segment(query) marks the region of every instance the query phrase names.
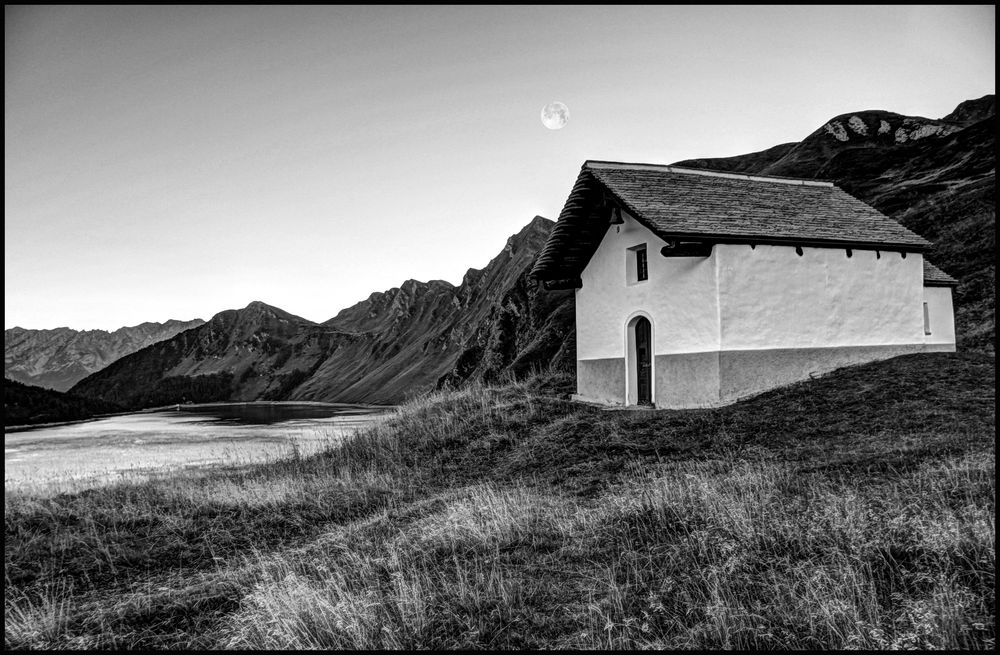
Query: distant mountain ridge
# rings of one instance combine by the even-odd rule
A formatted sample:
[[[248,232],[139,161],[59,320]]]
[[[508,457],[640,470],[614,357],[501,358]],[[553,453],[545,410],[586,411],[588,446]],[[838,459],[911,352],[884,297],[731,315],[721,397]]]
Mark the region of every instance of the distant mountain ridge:
[[[552,364],[569,368],[574,360],[572,292],[550,294],[535,288],[526,277],[553,223],[537,215],[523,230],[509,238],[502,252],[483,269],[469,269],[459,287],[440,280],[425,282],[410,280],[386,292],[377,292],[320,325],[257,301],[242,309],[220,312],[200,327],[182,333],[118,361],[77,384],[72,392],[136,407],[194,401],[271,399],[382,403],[398,403],[408,395],[473,379],[491,380],[506,373],[517,375]]]
[[[204,324],[202,319],[188,321],[170,320],[163,323],[145,322],[135,326],[123,327],[113,331],[97,330],[80,331],[65,327],[38,330],[15,327],[5,331],[5,377],[26,384],[65,392],[80,380],[124,356],[137,351],[151,344],[171,337],[180,332]]]

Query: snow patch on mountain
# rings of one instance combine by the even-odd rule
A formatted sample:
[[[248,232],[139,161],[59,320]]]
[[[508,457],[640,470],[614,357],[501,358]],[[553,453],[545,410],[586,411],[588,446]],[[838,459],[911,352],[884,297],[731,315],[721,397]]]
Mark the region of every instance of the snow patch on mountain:
[[[849,139],[847,132],[842,123],[838,121],[832,121],[824,125],[824,129],[835,138],[840,141],[848,141]]]
[[[849,125],[854,132],[861,135],[866,136],[868,135],[868,129],[863,119],[856,115],[852,115],[848,121]]]

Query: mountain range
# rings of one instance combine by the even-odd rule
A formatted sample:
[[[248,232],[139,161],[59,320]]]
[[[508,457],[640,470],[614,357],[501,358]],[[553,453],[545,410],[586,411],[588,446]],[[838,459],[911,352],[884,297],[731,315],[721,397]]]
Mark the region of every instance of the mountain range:
[[[159,341],[169,338],[180,332],[204,324],[202,319],[187,321],[169,320],[164,323],[146,322],[132,327],[123,327],[113,331],[97,330],[80,331],[64,327],[52,329],[26,329],[19,327],[5,330],[5,377],[29,385],[61,391],[65,391],[84,378],[117,360]]]
[[[527,275],[554,223],[536,215],[483,270],[470,269],[458,286],[442,281],[406,281],[397,288],[379,292],[322,323],[315,323],[260,302],[217,314],[206,323],[185,330],[113,362],[74,385],[73,393],[134,408],[180,402],[257,399],[397,403],[409,395],[444,386],[459,386],[471,380],[490,381],[550,366],[572,372],[575,359],[573,291],[542,291]],[[926,257],[960,282],[955,297],[959,349],[993,349],[995,334],[995,99],[991,95],[961,103],[953,112],[937,120],[877,110],[860,111],[836,116],[802,140],[739,156],[675,162],[680,166],[831,181],[934,243]]]
[[[397,288],[378,293],[319,324],[258,301],[242,309],[220,312],[205,323],[115,362],[72,387],[77,395],[99,398],[133,408],[189,401],[300,400],[383,404],[399,402],[409,394],[472,380],[494,380],[506,374],[517,376],[549,366],[572,367],[574,356],[572,291],[551,293],[540,290],[526,276],[554,223],[537,215],[525,228],[509,238],[502,252],[483,269],[469,269],[458,287],[440,279],[424,283],[410,279]]]

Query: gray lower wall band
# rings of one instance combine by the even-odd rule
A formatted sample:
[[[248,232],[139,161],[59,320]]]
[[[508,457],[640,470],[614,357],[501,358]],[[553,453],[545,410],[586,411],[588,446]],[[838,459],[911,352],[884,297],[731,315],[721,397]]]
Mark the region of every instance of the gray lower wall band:
[[[721,406],[772,389],[821,375],[843,367],[919,352],[955,352],[954,344],[907,344],[899,345],[726,351],[660,355],[654,356],[654,401],[657,408],[673,409]],[[625,405],[626,362],[624,358],[577,360],[577,399],[611,405]]]
[[[580,400],[615,405],[624,404],[625,382],[625,358],[610,358],[606,359],[577,360],[577,395]]]
[[[905,345],[859,346],[824,348],[780,349],[768,350],[724,351],[720,353],[720,398],[727,404],[765,391],[827,373],[840,368],[919,352],[954,351],[954,346],[950,344],[905,344]]]

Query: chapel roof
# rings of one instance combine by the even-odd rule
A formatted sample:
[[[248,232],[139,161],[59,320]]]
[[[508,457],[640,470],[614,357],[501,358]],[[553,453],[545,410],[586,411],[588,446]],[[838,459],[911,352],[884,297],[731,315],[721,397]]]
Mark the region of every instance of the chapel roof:
[[[584,163],[575,184],[532,270],[532,276],[546,281],[578,278],[609,227],[613,206],[623,209],[660,238],[729,243],[777,244],[822,247],[862,247],[901,251],[922,252],[930,242],[829,182],[732,173],[668,166],[588,160]]]
[[[924,256],[923,263],[924,286],[957,286],[958,282],[955,278],[942,271],[932,264]]]

